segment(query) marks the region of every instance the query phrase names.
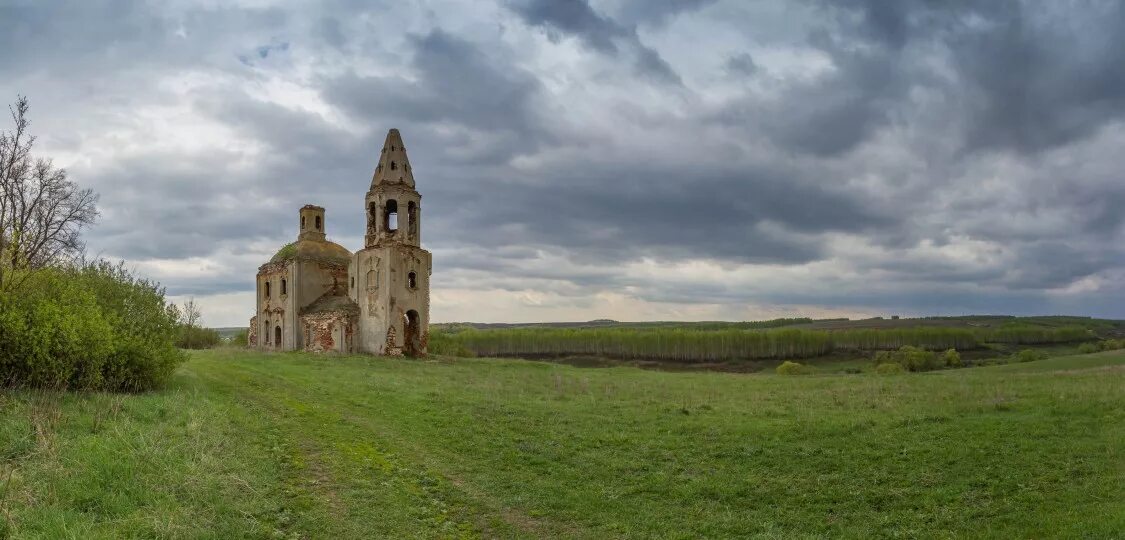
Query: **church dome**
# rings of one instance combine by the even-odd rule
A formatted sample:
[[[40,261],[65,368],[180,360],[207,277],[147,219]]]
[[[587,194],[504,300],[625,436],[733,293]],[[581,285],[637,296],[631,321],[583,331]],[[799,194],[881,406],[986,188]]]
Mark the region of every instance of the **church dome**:
[[[283,246],[271,259],[270,263],[276,263],[291,260],[307,260],[345,265],[349,263],[352,255],[350,251],[338,244],[327,240],[303,239]]]

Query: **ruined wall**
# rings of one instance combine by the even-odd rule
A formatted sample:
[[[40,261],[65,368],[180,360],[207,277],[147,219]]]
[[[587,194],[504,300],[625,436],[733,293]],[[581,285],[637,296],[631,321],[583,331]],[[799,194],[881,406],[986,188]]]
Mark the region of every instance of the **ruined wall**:
[[[256,319],[253,330],[258,335],[254,347],[285,350],[298,350],[306,347],[300,320],[301,311],[325,294],[334,291],[341,294],[346,286],[348,268],[344,263],[308,258],[298,258],[261,265],[257,277],[257,296]],[[282,342],[276,343],[276,329],[279,325],[282,330]],[[269,283],[269,296],[266,295],[266,283]]]
[[[365,247],[374,247],[394,242],[414,246],[420,246],[421,196],[411,187],[404,184],[397,185],[382,185],[377,190],[369,191],[365,198],[365,207],[367,215],[367,225],[365,239]],[[391,229],[388,203],[394,200],[396,227]]]
[[[301,317],[305,340],[304,350],[312,352],[339,352],[344,353],[353,352],[351,341],[354,334],[354,319],[350,314],[334,312],[326,313],[307,314]]]
[[[300,281],[297,286],[298,302],[299,308],[303,308],[311,304],[325,294],[336,290],[341,294],[345,287],[348,274],[348,265],[315,260],[299,260],[297,264],[300,272]]]
[[[428,338],[427,331],[429,320],[429,285],[431,270],[431,254],[418,247],[394,243],[363,249],[353,257],[353,263],[349,268],[349,296],[360,306],[358,350],[375,354],[394,355],[410,352],[424,355]],[[413,332],[407,332],[407,315],[412,312],[415,323]]]
[[[258,346],[263,348],[291,350],[296,347],[293,330],[294,326],[292,319],[296,312],[293,292],[294,280],[292,265],[286,261],[274,263],[268,263],[261,266],[257,275],[257,322],[255,330],[259,332]],[[276,343],[276,327],[282,328],[282,343]],[[269,291],[267,295],[267,282]]]

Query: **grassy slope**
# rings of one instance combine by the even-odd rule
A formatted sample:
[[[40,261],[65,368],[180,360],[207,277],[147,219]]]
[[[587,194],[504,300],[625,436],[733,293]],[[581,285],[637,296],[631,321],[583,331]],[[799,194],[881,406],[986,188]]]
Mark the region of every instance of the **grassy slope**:
[[[790,377],[709,373],[664,373],[627,368],[583,369],[556,364],[497,360],[420,361],[246,353],[230,350],[195,353],[169,390],[138,396],[84,395],[19,392],[0,393],[0,528],[18,537],[301,537],[320,538],[474,536],[526,537],[871,536],[1111,537],[1125,528],[1125,353],[1116,352],[1004,366],[886,377],[870,375]]]

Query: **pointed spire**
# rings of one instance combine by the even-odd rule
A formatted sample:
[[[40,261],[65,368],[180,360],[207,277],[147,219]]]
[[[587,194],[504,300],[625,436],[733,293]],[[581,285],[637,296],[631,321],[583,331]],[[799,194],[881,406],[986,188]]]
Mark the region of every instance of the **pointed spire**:
[[[404,184],[413,189],[415,185],[411,168],[401,136],[398,129],[391,129],[388,133],[372,181],[371,188],[373,189],[382,184]]]

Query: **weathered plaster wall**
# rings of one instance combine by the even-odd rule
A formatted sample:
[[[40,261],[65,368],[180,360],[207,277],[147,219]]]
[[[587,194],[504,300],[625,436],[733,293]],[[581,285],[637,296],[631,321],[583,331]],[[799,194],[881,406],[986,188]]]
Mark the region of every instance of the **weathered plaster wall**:
[[[295,313],[295,298],[292,287],[294,280],[292,264],[287,262],[268,263],[260,267],[257,277],[257,304],[258,328],[261,337],[259,347],[288,350],[295,348],[292,317]],[[280,344],[275,342],[275,330],[279,325],[282,329],[282,340]],[[266,293],[266,283],[269,283],[269,294]],[[282,280],[285,284],[283,293]]]
[[[305,347],[304,334],[301,330],[300,317],[301,310],[332,290],[343,291],[348,271],[346,265],[325,261],[296,259],[262,265],[257,276],[257,319],[255,329],[261,337],[257,342],[257,347],[285,350],[297,350]],[[280,344],[274,343],[276,326],[282,327],[282,340]],[[270,283],[270,295],[266,297],[264,285]],[[284,294],[281,283],[285,279]],[[269,323],[268,334],[265,323]]]
[[[349,295],[360,307],[358,347],[360,351],[378,354],[391,354],[396,349],[404,349],[407,334],[404,322],[409,311],[416,311],[418,333],[414,347],[424,352],[429,313],[429,285],[432,262],[430,253],[420,248],[396,243],[390,243],[362,250],[354,256],[353,263],[349,268]],[[394,329],[394,347],[388,349],[388,331]],[[414,288],[409,287],[410,272],[414,273]]]

